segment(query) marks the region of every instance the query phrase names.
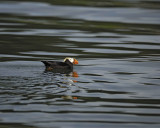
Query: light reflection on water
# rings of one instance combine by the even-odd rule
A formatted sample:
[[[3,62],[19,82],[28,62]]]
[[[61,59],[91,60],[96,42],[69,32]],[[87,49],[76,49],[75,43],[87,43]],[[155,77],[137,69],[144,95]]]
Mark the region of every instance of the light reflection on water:
[[[100,127],[104,128],[109,127],[145,127],[147,128],[160,126],[159,120],[160,98],[159,92],[160,74],[159,66],[160,64],[160,51],[159,42],[160,38],[159,33],[160,10],[156,8],[147,8],[147,3],[141,1],[141,5],[145,8],[130,7],[119,7],[113,2],[116,7],[101,7],[73,6],[71,1],[70,5],[59,5],[43,2],[5,2],[7,1],[0,2],[0,45],[1,49],[0,54],[0,123],[0,127],[45,127],[43,128],[58,127],[62,128],[71,127],[91,127],[95,128]],[[79,65],[74,67],[73,72],[67,73],[62,73],[46,72],[44,65],[39,61],[44,60],[56,60],[61,61],[67,56],[75,57],[79,60]],[[123,4],[128,4],[126,0]]]

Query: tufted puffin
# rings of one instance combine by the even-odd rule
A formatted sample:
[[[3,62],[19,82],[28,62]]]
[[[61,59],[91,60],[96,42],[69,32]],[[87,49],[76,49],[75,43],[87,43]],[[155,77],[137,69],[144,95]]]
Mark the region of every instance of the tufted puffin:
[[[74,58],[66,57],[63,62],[55,61],[40,61],[43,62],[46,67],[46,70],[73,70],[73,64],[78,64],[78,61]]]

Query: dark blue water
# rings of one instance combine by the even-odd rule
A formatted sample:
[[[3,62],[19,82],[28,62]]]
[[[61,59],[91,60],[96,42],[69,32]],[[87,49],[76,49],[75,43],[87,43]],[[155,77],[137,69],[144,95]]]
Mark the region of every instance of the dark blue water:
[[[84,1],[70,0],[66,1],[62,0],[49,1],[39,0],[14,0],[10,1],[6,0],[1,0],[0,3],[0,128],[83,128],[105,128],[109,127],[116,128],[160,128],[160,122],[160,50],[160,2],[156,1],[138,0],[133,2],[128,0],[108,1],[101,0],[97,1],[88,0]],[[39,61],[44,60],[53,60],[62,61],[66,57],[74,57],[79,61],[79,65],[75,66],[73,72],[67,73],[62,73],[46,72],[44,65]]]

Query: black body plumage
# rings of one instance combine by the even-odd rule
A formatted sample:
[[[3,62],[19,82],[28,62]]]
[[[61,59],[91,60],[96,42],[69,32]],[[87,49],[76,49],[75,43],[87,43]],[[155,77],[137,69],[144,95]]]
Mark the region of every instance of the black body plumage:
[[[73,64],[68,60],[64,61],[66,62],[52,61],[42,61],[41,60],[42,64],[43,62],[46,67],[46,69],[50,69],[55,70],[53,69],[57,70],[55,69],[69,70],[73,70]]]

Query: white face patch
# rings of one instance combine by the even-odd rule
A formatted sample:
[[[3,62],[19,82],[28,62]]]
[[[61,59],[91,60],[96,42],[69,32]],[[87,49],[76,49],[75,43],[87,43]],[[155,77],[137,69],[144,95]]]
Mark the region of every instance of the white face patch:
[[[74,59],[72,58],[67,59],[72,63],[74,62]]]
[[[68,58],[68,57],[64,59],[64,63],[67,59],[72,63],[74,62],[74,59],[72,58]]]

